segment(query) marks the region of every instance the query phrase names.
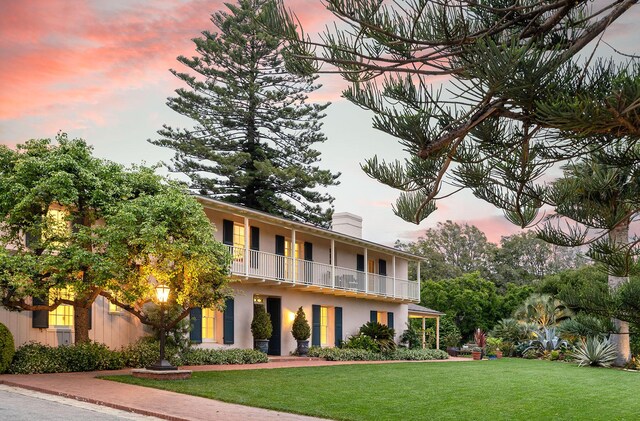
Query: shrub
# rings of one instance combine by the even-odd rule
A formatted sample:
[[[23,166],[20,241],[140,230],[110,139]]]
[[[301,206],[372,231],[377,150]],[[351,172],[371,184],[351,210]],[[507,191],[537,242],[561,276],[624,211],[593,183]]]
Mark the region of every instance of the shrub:
[[[309,356],[324,358],[329,361],[370,361],[393,360],[407,360],[418,361],[423,360],[448,359],[448,354],[442,350],[426,349],[398,349],[388,352],[374,352],[362,349],[326,348],[311,347],[309,351]]]
[[[251,325],[251,331],[253,335],[254,339],[267,339],[271,338],[273,329],[271,321],[270,316],[262,305],[255,305],[254,308],[254,316]]]
[[[395,333],[394,329],[390,328],[387,326],[376,322],[370,321],[360,327],[360,334],[368,336],[377,342],[380,351],[384,352],[394,350],[396,346],[394,339]]]
[[[31,374],[48,373],[63,372],[67,371],[58,355],[57,348],[52,347],[33,342],[29,342],[16,350],[12,363],[9,369],[9,373],[20,374]]]
[[[86,342],[73,345],[58,347],[58,356],[67,371],[73,372],[103,370],[110,370],[119,369],[124,367],[124,361],[120,352],[110,350],[105,344],[91,342]]]
[[[610,366],[617,356],[617,347],[607,339],[600,339],[596,337],[589,337],[586,341],[582,341],[570,355],[575,359],[579,366],[601,366],[606,367]]]
[[[182,361],[183,365],[208,365],[231,364],[248,364],[265,363],[269,361],[267,355],[259,351],[251,349],[203,349],[193,348],[182,355]]]
[[[8,370],[15,353],[15,345],[13,337],[9,330],[4,324],[0,323],[0,374],[1,374]]]
[[[421,348],[422,340],[422,335],[419,329],[415,328],[411,323],[407,323],[407,328],[400,337],[400,343],[406,345],[410,349],[416,349]]]
[[[375,340],[368,336],[363,334],[358,334],[360,335],[351,336],[347,341],[343,343],[342,347],[346,349],[357,349],[364,350],[372,352],[380,352],[380,348],[379,344]]]
[[[306,316],[302,307],[297,310],[293,324],[292,329],[292,334],[295,339],[299,341],[303,341],[308,340],[311,334],[310,326],[306,318]]]
[[[124,365],[128,367],[139,368],[147,367],[157,362],[160,356],[159,342],[152,336],[146,336],[133,343],[123,347],[121,350]],[[165,349],[165,357],[170,363],[177,366],[182,365],[182,360],[175,345],[171,344],[166,344]]]
[[[108,349],[105,345],[91,342],[59,347],[52,347],[32,342],[21,346],[16,352],[9,371],[16,374],[29,374],[86,371],[118,369],[124,367],[124,361],[120,352]]]

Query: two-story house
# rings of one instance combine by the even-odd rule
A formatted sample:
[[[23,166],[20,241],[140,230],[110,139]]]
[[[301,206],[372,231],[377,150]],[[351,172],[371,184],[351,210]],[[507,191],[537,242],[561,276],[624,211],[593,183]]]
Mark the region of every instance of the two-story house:
[[[229,347],[252,348],[253,342],[250,327],[255,306],[262,304],[270,315],[274,329],[269,344],[269,355],[286,355],[297,347],[291,332],[295,311],[302,306],[312,326],[311,346],[334,346],[357,332],[360,326],[373,319],[395,328],[398,336],[404,329],[409,317],[437,317],[440,313],[426,314],[423,309],[416,312],[414,306],[420,299],[419,268],[416,279],[409,279],[409,265],[417,263],[421,258],[399,250],[362,239],[362,218],[346,213],[335,213],[331,230],[292,221],[243,207],[202,197],[198,197],[212,223],[217,227],[216,238],[227,246],[233,258],[231,267],[233,299],[227,300],[225,311],[210,309],[194,309],[191,313],[191,340],[203,347]],[[0,309],[0,321],[9,327],[19,345],[28,341],[36,341],[53,345],[72,343],[72,306],[60,306],[53,312],[10,312]],[[138,320],[99,297],[92,307],[91,339],[115,348],[135,340],[144,333]]]

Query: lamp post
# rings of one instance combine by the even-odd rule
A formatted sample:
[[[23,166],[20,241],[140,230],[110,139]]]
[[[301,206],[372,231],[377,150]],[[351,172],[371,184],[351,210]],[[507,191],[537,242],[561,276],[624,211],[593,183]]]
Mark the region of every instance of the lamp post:
[[[177,367],[171,365],[165,358],[165,319],[164,321],[165,313],[165,303],[167,302],[170,290],[169,286],[162,284],[158,284],[155,289],[157,298],[160,303],[161,316],[160,321],[160,356],[158,361],[153,365],[146,369],[153,370],[163,371],[172,370],[177,370]]]

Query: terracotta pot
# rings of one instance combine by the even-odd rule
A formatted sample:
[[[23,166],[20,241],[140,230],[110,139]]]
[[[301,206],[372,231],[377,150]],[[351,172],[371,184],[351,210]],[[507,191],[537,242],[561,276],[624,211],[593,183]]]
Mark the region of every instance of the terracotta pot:
[[[472,351],[472,354],[473,360],[481,360],[482,358],[482,353],[479,351]]]

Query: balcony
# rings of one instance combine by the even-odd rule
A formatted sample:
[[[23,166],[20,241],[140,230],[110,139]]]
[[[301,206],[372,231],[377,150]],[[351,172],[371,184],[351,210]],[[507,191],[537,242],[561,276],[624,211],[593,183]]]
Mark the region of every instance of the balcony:
[[[340,295],[371,296],[396,301],[409,301],[418,302],[420,299],[419,282],[401,279],[331,265],[298,259],[270,253],[231,246],[227,246],[232,257],[231,271],[233,275],[263,281],[268,281],[295,286],[315,289]]]

